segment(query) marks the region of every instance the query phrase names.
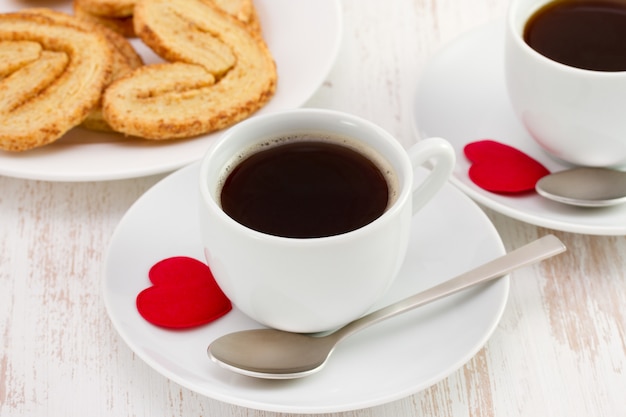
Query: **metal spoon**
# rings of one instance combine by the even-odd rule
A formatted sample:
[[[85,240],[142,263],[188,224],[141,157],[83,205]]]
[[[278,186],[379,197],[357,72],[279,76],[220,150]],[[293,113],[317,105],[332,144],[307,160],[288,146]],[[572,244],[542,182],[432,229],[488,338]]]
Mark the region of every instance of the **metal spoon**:
[[[566,249],[563,243],[553,235],[548,235],[450,280],[359,318],[327,336],[318,336],[293,333],[271,329],[246,330],[225,335],[212,342],[208,347],[207,352],[211,359],[222,367],[241,374],[255,377],[273,379],[287,379],[308,376],[322,369],[337,343],[356,332],[381,321],[470,287],[502,276],[514,270],[540,261],[562,252]]]
[[[548,175],[539,180],[536,185],[536,191],[545,198],[571,205],[587,207],[602,207],[626,203],[626,172],[603,168],[582,167],[567,170]]]

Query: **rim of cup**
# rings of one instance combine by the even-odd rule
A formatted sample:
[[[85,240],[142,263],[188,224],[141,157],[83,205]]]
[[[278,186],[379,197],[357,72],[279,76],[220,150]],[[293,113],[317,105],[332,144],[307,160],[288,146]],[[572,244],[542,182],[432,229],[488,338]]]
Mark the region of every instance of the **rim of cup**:
[[[220,220],[241,233],[247,233],[255,238],[277,243],[281,242],[293,245],[313,246],[354,239],[371,232],[371,230],[383,227],[392,220],[405,205],[412,194],[412,182],[413,168],[406,150],[402,146],[390,133],[374,123],[358,116],[334,110],[307,108],[301,108],[260,115],[251,117],[231,127],[213,142],[201,160],[200,173],[200,196],[204,202],[215,213],[204,213],[200,215],[218,215]],[[236,221],[223,211],[222,206],[215,200],[220,197],[210,190],[208,182],[208,172],[211,167],[209,156],[224,146],[231,137],[238,134],[241,130],[248,129],[258,123],[300,116],[306,114],[319,117],[342,119],[359,125],[366,129],[373,130],[376,135],[386,139],[393,151],[400,156],[399,160],[402,166],[394,166],[387,157],[381,154],[392,166],[395,171],[395,175],[403,179],[400,183],[398,195],[391,205],[378,217],[369,223],[357,229],[336,235],[307,238],[296,238],[273,235],[252,229]],[[251,141],[250,145],[263,141],[266,137],[262,137],[255,141]],[[331,129],[319,129],[330,134],[337,133]],[[282,133],[278,129],[274,137],[280,137]],[[223,170],[223,166],[218,169]]]

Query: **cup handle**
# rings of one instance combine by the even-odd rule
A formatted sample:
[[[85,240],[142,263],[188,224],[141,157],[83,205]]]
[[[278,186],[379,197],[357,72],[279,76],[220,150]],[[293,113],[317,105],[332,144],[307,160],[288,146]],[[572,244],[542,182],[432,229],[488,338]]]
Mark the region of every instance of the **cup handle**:
[[[413,191],[413,214],[420,210],[443,186],[447,182],[451,175],[456,162],[456,157],[454,149],[445,139],[434,137],[420,141],[409,149],[408,153],[414,170],[432,160],[434,160],[434,166],[426,178]]]

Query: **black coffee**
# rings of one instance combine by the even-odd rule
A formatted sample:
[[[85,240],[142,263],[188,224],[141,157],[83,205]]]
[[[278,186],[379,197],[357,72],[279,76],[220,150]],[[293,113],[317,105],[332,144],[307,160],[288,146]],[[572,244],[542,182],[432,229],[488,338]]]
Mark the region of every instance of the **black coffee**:
[[[619,0],[556,0],[542,7],[528,21],[524,30],[524,39],[528,45],[541,54],[553,60],[569,66],[590,70],[605,71],[626,71],[626,3]]]
[[[386,176],[372,160],[360,152],[332,141],[307,140],[290,141],[254,152],[233,168],[224,181],[221,192],[221,208],[235,220],[251,229],[278,236],[297,238],[311,238],[337,235],[362,227],[380,216],[387,208],[390,198],[390,189]]]

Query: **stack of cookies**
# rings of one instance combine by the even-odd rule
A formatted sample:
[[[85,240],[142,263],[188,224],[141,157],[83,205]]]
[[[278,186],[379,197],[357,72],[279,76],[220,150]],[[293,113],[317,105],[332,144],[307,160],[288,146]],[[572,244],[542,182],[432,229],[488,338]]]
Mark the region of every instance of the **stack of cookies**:
[[[261,28],[251,0],[74,0],[74,16],[45,9],[31,9],[0,15],[0,150],[22,151],[54,142],[70,129],[80,124],[91,129],[110,131],[156,140],[192,137],[229,126],[249,116],[267,103],[274,93],[277,79],[275,64],[261,34]],[[164,59],[164,63],[145,65],[126,39],[135,35]]]

